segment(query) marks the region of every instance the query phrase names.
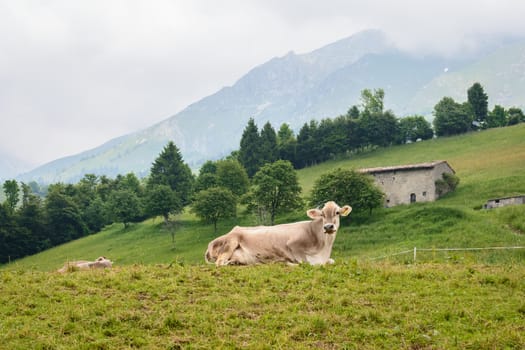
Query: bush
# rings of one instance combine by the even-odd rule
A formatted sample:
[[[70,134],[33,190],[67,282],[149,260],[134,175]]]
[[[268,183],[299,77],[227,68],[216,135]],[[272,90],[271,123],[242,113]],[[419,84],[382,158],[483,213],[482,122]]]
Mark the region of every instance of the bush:
[[[459,179],[456,175],[448,173],[443,173],[442,175],[442,179],[440,179],[435,182],[436,192],[439,196],[441,196],[449,192],[450,192],[454,191],[459,183]]]

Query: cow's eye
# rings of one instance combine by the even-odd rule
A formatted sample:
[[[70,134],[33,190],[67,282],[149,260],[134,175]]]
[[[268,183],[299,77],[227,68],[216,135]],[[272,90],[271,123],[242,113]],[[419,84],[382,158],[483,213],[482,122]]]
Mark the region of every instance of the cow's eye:
[[[339,215],[341,213],[338,211],[336,211],[336,215]]]

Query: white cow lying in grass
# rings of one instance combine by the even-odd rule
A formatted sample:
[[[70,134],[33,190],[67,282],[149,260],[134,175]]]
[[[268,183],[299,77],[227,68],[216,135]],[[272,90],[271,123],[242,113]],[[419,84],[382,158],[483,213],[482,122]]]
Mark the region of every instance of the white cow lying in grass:
[[[102,256],[93,261],[77,261],[67,262],[62,268],[57,271],[60,273],[64,273],[69,271],[86,270],[95,269],[108,268],[112,268],[112,262],[104,256]]]
[[[271,226],[244,227],[236,226],[228,233],[215,239],[209,243],[205,256],[205,260],[210,263],[214,263],[218,266],[231,264],[244,265],[273,262],[285,262],[291,264],[307,262],[313,265],[331,263],[335,262],[330,257],[333,245],[339,225],[339,216],[347,216],[353,209],[347,205],[340,207],[333,201],[329,201],[320,209],[311,209],[307,211],[307,215],[314,220]]]

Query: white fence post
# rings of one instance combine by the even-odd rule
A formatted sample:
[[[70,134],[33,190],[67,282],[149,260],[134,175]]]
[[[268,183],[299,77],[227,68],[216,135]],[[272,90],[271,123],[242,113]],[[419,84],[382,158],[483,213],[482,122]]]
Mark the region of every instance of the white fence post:
[[[413,255],[413,260],[415,264],[416,262],[417,252],[417,248],[415,247],[414,246]]]

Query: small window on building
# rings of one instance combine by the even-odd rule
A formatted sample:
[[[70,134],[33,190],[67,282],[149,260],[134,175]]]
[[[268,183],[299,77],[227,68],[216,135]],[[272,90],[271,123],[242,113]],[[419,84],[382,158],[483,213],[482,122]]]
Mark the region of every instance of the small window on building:
[[[501,200],[497,199],[496,198],[495,203],[499,203],[498,204],[501,202],[499,201]]]
[[[415,193],[411,193],[410,196],[410,203],[415,203],[416,201],[416,195]]]
[[[425,190],[422,194],[422,196],[426,197],[427,193]]]

